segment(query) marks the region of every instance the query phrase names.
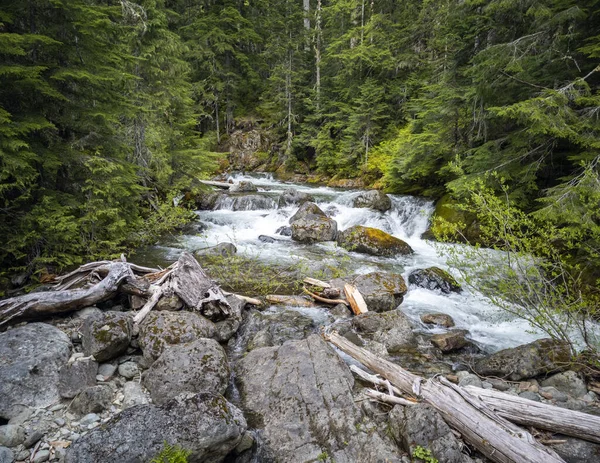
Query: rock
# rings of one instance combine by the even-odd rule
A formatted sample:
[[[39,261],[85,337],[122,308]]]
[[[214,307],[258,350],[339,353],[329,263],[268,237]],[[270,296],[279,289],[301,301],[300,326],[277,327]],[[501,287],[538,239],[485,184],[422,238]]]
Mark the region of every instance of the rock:
[[[438,348],[444,353],[452,352],[453,351],[458,350],[468,345],[470,343],[464,337],[469,334],[468,330],[454,330],[441,334],[436,334],[432,336],[430,340],[432,344]]]
[[[337,222],[334,220],[325,216],[313,214],[309,214],[295,221],[291,224],[292,234],[292,239],[299,242],[306,243],[310,243],[328,241],[332,241],[336,239],[337,233]]]
[[[437,411],[427,404],[420,404],[408,407],[395,406],[390,413],[389,417],[390,431],[398,443],[411,455],[418,446],[430,450],[433,458],[440,462],[449,463],[468,463],[472,462],[471,458],[462,453],[463,444],[459,441]]]
[[[459,379],[459,386],[463,387],[470,386],[474,386],[482,389],[483,385],[481,379],[476,375],[465,371],[460,371],[457,375]]]
[[[211,392],[223,394],[229,382],[230,372],[225,351],[215,340],[201,338],[190,343],[173,346],[163,352],[146,373],[143,383],[149,391],[154,403],[161,404],[183,392]]]
[[[455,326],[455,323],[452,317],[446,314],[440,313],[429,313],[427,314],[423,314],[420,318],[423,323],[436,325],[448,328]]]
[[[497,376],[514,381],[530,378],[547,373],[566,369],[570,362],[570,350],[568,344],[550,339],[541,339],[528,344],[503,350],[475,362],[474,370],[481,376]]]
[[[117,365],[112,363],[102,363],[98,368],[97,376],[98,376],[102,377],[102,381],[107,381],[111,378],[112,378],[115,373],[117,370]]]
[[[521,393],[520,392],[519,396],[526,399],[538,402],[541,402],[540,395],[534,392],[530,391],[525,391]]]
[[[416,345],[416,339],[412,331],[412,327],[408,318],[400,309],[383,313],[369,312],[356,316],[352,320],[352,325],[360,335],[370,340],[383,344],[389,353],[395,353],[408,348],[414,348]]]
[[[144,405],[149,403],[148,397],[143,391],[142,386],[138,383],[134,381],[129,381],[124,384],[123,389],[123,408],[129,408],[136,405]]]
[[[571,370],[553,375],[540,383],[545,387],[554,387],[558,390],[573,397],[578,398],[583,397],[588,391],[585,382],[579,377],[577,373]]]
[[[270,237],[266,235],[259,235],[258,240],[264,243],[272,244],[279,240],[277,240],[274,238]]]
[[[237,253],[237,249],[235,245],[231,243],[220,243],[211,247],[199,249],[194,251],[193,253],[195,257],[214,256],[222,256],[224,257],[231,256]]]
[[[15,447],[23,443],[26,437],[24,428],[20,426],[11,424],[0,426],[0,446],[11,447]]]
[[[369,208],[384,212],[388,211],[392,206],[391,198],[379,190],[372,190],[364,192],[360,193],[353,201],[353,206],[357,208]]]
[[[89,387],[80,392],[73,401],[71,408],[73,411],[81,415],[93,413],[99,413],[109,408],[111,404],[113,396],[112,389],[107,385],[96,385],[98,386]]]
[[[87,426],[96,422],[100,421],[100,417],[95,413],[90,413],[86,415],[80,420],[80,425],[85,426]]]
[[[561,440],[565,440],[566,442],[553,445],[552,449],[564,459],[566,463],[590,463],[600,461],[600,444],[594,443],[579,439],[567,436],[557,435],[554,439]]]
[[[244,194],[240,195],[232,194],[231,195],[227,194],[221,195],[217,200],[213,209],[228,209],[232,211],[249,211],[270,209],[274,209],[278,206],[276,200],[269,196],[258,193],[252,194]]]
[[[31,463],[42,463],[48,461],[50,457],[50,451],[48,450],[39,450],[31,460]]]
[[[279,198],[278,204],[279,208],[285,207],[289,205],[294,205],[301,204],[305,202],[314,202],[314,197],[308,193],[302,192],[292,188],[293,189],[287,189],[283,191]]]
[[[397,448],[387,435],[380,435],[369,419],[355,402],[352,393],[354,380],[348,368],[331,347],[317,335],[313,335],[304,340],[286,342],[282,346],[257,349],[247,354],[237,365],[236,374],[242,405],[250,426],[261,430],[262,446],[269,451],[269,456],[257,461],[279,461],[289,463],[330,460],[340,463],[383,461],[398,462]]]
[[[250,432],[246,432],[242,437],[240,443],[236,446],[235,451],[236,454],[240,454],[247,450],[251,449],[254,444],[255,440],[251,433]]]
[[[63,365],[59,371],[59,393],[62,398],[73,398],[85,388],[96,385],[96,377],[98,373],[98,363],[88,357],[83,359],[78,359],[72,363]]]
[[[352,317],[352,313],[350,309],[344,304],[338,304],[336,305],[328,311],[335,319],[343,319],[350,318]]]
[[[174,294],[170,296],[165,296],[161,297],[153,310],[160,311],[177,311],[182,309],[184,304],[183,301],[176,295]]]
[[[382,312],[393,310],[397,308],[402,302],[407,289],[404,279],[400,274],[379,272],[373,272],[365,275],[359,275],[353,278],[346,279],[359,290],[365,301],[369,311]],[[343,289],[345,280],[335,279],[330,282],[333,287]]]
[[[493,388],[494,388],[500,391],[507,391],[511,388],[510,384],[505,381],[499,379],[491,378],[487,380],[492,384]]]
[[[225,319],[215,323],[215,333],[214,338],[220,342],[225,342],[235,335],[239,328],[242,321],[243,310],[246,304],[245,301],[234,295],[228,295],[226,298],[231,308],[231,314]]]
[[[258,189],[252,182],[248,181],[241,181],[234,183],[229,189],[229,193],[256,192],[258,191]]]
[[[118,462],[123,463],[148,462],[162,450],[165,442],[179,446],[192,452],[188,459],[188,463],[212,463],[221,462],[240,442],[247,427],[244,417],[240,410],[228,402],[220,395],[209,393],[201,393],[195,395],[175,398],[160,407],[153,405],[143,405],[126,409],[103,426],[99,427],[77,440],[67,451],[65,463],[81,463],[85,462],[104,463]]]
[[[299,208],[297,212],[289,219],[289,223],[292,224],[296,221],[301,219],[309,215],[316,215],[324,217],[327,217],[325,213],[315,204],[312,202],[304,202]]]
[[[131,379],[139,374],[139,369],[137,363],[129,361],[130,362],[125,362],[119,365],[118,370],[120,375],[127,379]]]
[[[399,255],[408,255],[414,252],[408,244],[401,240],[378,229],[357,225],[338,233],[337,241],[340,246],[350,251],[372,255],[386,257],[393,257]]]
[[[0,446],[0,463],[13,463],[15,458],[14,455],[13,451],[6,447]]]
[[[282,236],[286,236],[291,237],[292,235],[292,231],[291,227],[286,226],[282,226],[277,229],[275,233],[280,235]]]
[[[75,313],[75,317],[77,318],[84,319],[94,316],[101,315],[102,311],[98,308],[94,306],[90,307],[88,307],[81,310]]]
[[[185,311],[178,312],[150,312],[140,326],[138,341],[143,353],[144,357],[153,360],[159,357],[167,347],[193,341],[200,338],[212,338],[215,334],[215,324],[198,313]]]
[[[548,400],[555,400],[558,402],[567,402],[568,398],[567,394],[564,393],[555,388],[556,387],[541,387],[539,394],[543,397]]]
[[[408,278],[409,283],[421,287],[431,290],[438,290],[446,294],[453,292],[461,292],[462,288],[449,273],[437,267],[428,267],[430,268],[420,269],[411,272]]]
[[[85,356],[93,355],[98,362],[104,362],[113,358],[125,352],[131,339],[132,324],[130,315],[118,312],[105,312],[100,315],[85,319],[82,328],[82,343]]]
[[[22,406],[39,407],[46,407],[60,400],[59,389],[59,370],[67,361],[70,355],[71,343],[69,338],[65,333],[49,324],[39,323],[31,323],[20,327],[11,329],[0,334],[0,416],[9,419],[21,412]]]
[[[33,431],[28,435],[23,443],[24,447],[27,449],[32,447],[39,441],[44,437],[44,433],[40,431],[36,430],[34,431]]]

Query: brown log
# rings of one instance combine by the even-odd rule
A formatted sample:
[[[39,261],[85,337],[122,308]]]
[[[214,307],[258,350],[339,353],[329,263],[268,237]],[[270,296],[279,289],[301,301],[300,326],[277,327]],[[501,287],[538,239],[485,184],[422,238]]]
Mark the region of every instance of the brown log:
[[[450,426],[460,432],[465,440],[492,461],[500,463],[565,463],[556,453],[540,444],[526,431],[494,413],[486,404],[474,395],[442,378],[436,378],[426,381],[422,378],[407,371],[395,364],[380,358],[365,349],[359,347],[337,333],[324,333],[325,339],[375,372],[380,374],[405,393],[415,392],[422,400],[435,408]]]
[[[331,286],[329,283],[313,278],[308,277],[304,278],[303,282],[308,284],[326,289],[327,288],[331,288]]]
[[[265,298],[267,302],[277,305],[293,306],[304,307],[308,308],[319,307],[316,303],[300,296],[276,295],[267,295]]]
[[[344,286],[344,291],[352,309],[355,315],[360,315],[360,314],[368,312],[368,309],[363,297],[360,293],[357,288],[352,285],[346,283]]]
[[[325,298],[309,291],[306,287],[303,287],[303,291],[317,301],[332,305],[343,304],[347,306],[349,306],[349,305],[348,301],[340,299],[331,299]]]
[[[466,390],[483,401],[500,416],[519,424],[547,430],[557,433],[568,435],[593,442],[600,443],[600,417],[572,410],[562,408],[530,400],[493,390],[467,386]]]

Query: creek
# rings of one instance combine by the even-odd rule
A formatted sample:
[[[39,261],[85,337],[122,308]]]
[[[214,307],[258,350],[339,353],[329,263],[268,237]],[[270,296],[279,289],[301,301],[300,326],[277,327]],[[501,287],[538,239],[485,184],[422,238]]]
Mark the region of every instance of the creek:
[[[164,240],[156,245],[139,251],[135,260],[148,265],[167,265],[177,259],[182,249],[191,251],[225,242],[232,242],[237,246],[238,252],[272,264],[304,263],[308,268],[314,268],[316,274],[327,268],[344,266],[345,270],[359,275],[377,271],[400,273],[408,283],[408,275],[415,269],[436,266],[448,271],[461,283],[461,273],[447,264],[446,253],[440,253],[440,245],[420,237],[427,229],[435,206],[432,201],[410,196],[389,195],[392,200],[392,209],[383,213],[369,209],[352,207],[352,201],[361,190],[340,189],[276,181],[270,174],[236,175],[229,178],[234,181],[252,181],[260,190],[253,201],[236,201],[226,197],[219,200],[213,211],[196,211],[204,229],[198,234],[185,234]],[[420,314],[432,312],[441,312],[452,316],[458,329],[467,329],[470,333],[469,338],[487,353],[530,342],[540,337],[525,320],[510,315],[492,304],[476,291],[463,284],[463,292],[448,295],[410,285],[401,308],[411,319],[418,332],[434,334],[445,330],[429,328],[420,322]],[[296,243],[289,238],[275,234],[278,227],[287,226],[289,218],[299,206],[278,207],[278,196],[289,187],[312,194],[318,206],[338,223],[338,231],[356,225],[360,225],[378,228],[407,242],[415,251],[414,255],[391,258],[381,258],[347,251],[330,242],[309,245]],[[319,309],[295,308],[300,312],[313,318],[316,324],[328,324],[327,308]],[[448,245],[454,253],[465,253],[466,245]],[[275,242],[265,243],[258,238],[262,235],[277,238]],[[267,310],[279,310],[274,306]]]

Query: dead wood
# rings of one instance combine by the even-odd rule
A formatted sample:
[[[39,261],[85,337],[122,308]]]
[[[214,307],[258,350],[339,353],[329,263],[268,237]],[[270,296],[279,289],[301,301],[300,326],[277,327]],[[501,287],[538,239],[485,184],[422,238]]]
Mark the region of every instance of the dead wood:
[[[267,295],[265,298],[268,303],[279,305],[289,306],[306,307],[306,308],[319,307],[316,303],[310,300],[304,298],[300,296],[276,295]]]
[[[347,306],[349,306],[349,305],[348,301],[340,299],[330,299],[323,297],[311,292],[305,287],[303,287],[303,291],[317,301],[332,305],[343,304]]]
[[[327,288],[331,288],[331,286],[329,283],[313,278],[308,277],[304,278],[303,282],[308,284],[326,289]]]
[[[360,314],[368,312],[368,309],[363,297],[355,286],[348,284],[344,284],[344,291],[351,308],[355,315],[360,315]]]

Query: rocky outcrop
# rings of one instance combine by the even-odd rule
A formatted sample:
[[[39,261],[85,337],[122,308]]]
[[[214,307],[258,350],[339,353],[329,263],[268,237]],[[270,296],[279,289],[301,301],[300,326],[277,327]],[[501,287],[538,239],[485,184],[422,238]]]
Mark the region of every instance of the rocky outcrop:
[[[125,351],[129,345],[131,338],[132,323],[130,315],[119,312],[105,312],[100,315],[85,319],[82,329],[82,343],[85,356],[93,355],[98,362],[103,362],[116,357]]]
[[[388,211],[392,206],[391,198],[379,190],[372,190],[364,192],[360,193],[353,201],[353,206],[357,208],[369,208],[384,212]]]
[[[430,267],[428,268],[416,270],[411,273],[408,278],[409,283],[430,290],[438,290],[446,294],[453,292],[461,292],[462,288],[454,278],[447,272],[437,267]]]
[[[383,312],[393,310],[397,308],[402,302],[407,289],[404,279],[400,274],[379,272],[374,272],[343,279],[334,279],[329,283],[342,291],[345,283],[349,283],[355,286],[359,291],[363,297],[367,305],[368,311]]]
[[[102,426],[95,429],[75,442],[68,450],[65,463],[76,463],[90,462],[99,463],[129,463],[148,462],[160,452],[166,442],[177,445],[192,452],[188,459],[188,463],[218,463],[238,445],[247,427],[245,419],[240,410],[226,400],[221,395],[209,393],[200,393],[195,395],[180,397],[167,402],[163,406],[143,405],[127,409]]]
[[[412,327],[408,318],[401,310],[395,310],[383,313],[368,312],[352,318],[352,325],[361,336],[375,342],[382,344],[386,348],[388,353],[396,353],[403,350],[416,347],[417,342],[412,330]]]
[[[71,347],[71,342],[65,333],[50,325],[42,323],[33,323],[12,329],[0,334],[0,417],[10,418],[17,412],[16,408],[24,405],[32,407],[45,407],[52,404],[60,399],[59,390],[59,370],[69,359]]]
[[[264,452],[262,461],[279,461],[288,463],[327,460],[339,463],[385,461],[400,462],[397,446],[386,436],[381,436],[353,400],[352,389],[354,381],[348,368],[335,352],[318,335],[313,335],[304,340],[287,342],[281,346],[257,349],[246,355],[238,364],[236,377],[241,395],[241,402],[250,426],[260,429],[262,433]]]
[[[225,351],[217,342],[211,339],[198,339],[190,343],[170,347],[155,361],[147,372],[143,381],[144,385],[149,391],[155,404],[161,404],[183,392],[195,393],[200,392],[211,392],[223,394],[227,388],[230,372]]]
[[[292,224],[296,221],[301,219],[309,215],[316,215],[324,217],[328,217],[317,205],[312,202],[305,202],[301,204],[301,205],[294,215],[290,216],[289,223]]]
[[[308,193],[302,192],[292,188],[284,190],[280,196],[278,201],[278,205],[280,208],[285,207],[290,205],[294,205],[301,204],[305,202],[310,202],[314,201],[314,197]]]
[[[309,214],[297,220],[296,220],[291,224],[292,236],[293,240],[303,243],[310,243],[328,241],[334,241],[337,235],[337,222],[330,218],[315,214]]]
[[[570,365],[570,352],[568,344],[550,339],[541,339],[525,345],[503,350],[477,361],[474,367],[475,372],[483,376],[496,376],[516,381],[537,376],[543,374],[565,370]]]
[[[145,357],[151,360],[157,359],[167,347],[193,341],[200,338],[212,338],[215,334],[215,324],[211,321],[196,313],[185,311],[178,312],[150,312],[141,325],[138,340],[141,349]]]
[[[410,246],[405,242],[378,229],[357,225],[338,233],[337,241],[340,246],[350,251],[385,257],[392,257],[400,255],[408,255],[414,252]]]

